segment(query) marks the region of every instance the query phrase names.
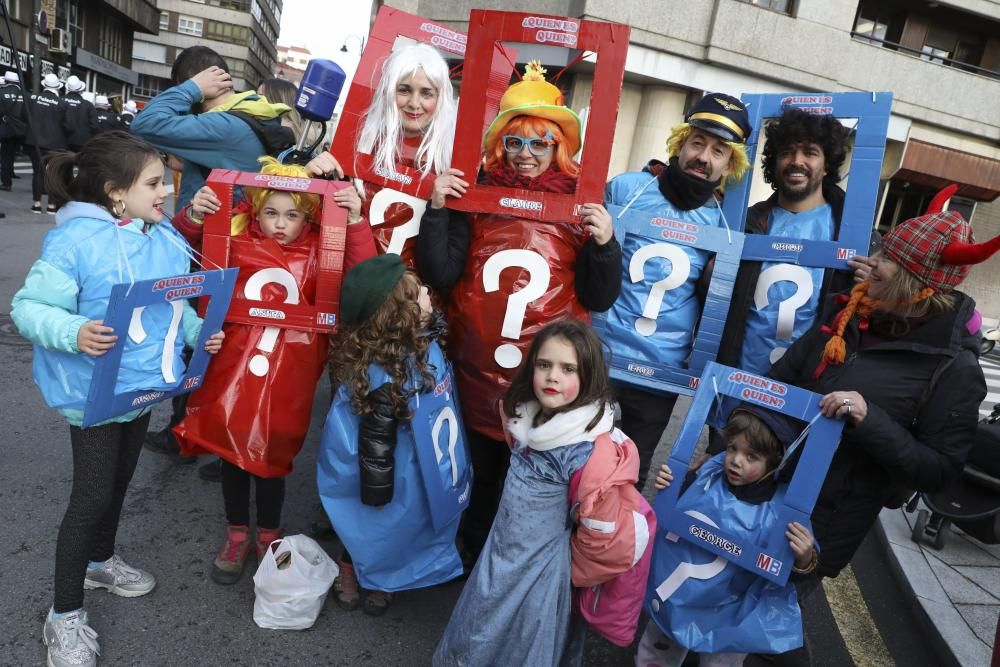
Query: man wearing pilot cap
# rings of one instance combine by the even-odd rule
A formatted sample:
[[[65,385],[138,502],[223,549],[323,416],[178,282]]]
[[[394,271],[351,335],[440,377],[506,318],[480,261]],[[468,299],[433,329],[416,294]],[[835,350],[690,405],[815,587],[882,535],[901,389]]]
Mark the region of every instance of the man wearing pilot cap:
[[[641,171],[622,174],[611,180],[606,189],[605,204],[692,224],[720,227],[725,225],[715,192],[741,181],[749,166],[744,146],[751,129],[745,106],[740,100],[722,93],[709,93],[696,102],[684,117],[684,122],[673,128],[666,144],[668,164],[652,158]],[[647,262],[644,279],[635,283],[624,279],[620,298],[608,315],[608,335],[613,349],[638,351],[641,356],[669,366],[683,367],[691,351],[693,334],[707,289],[709,252],[678,246],[687,256],[689,270],[683,283],[665,292],[656,321],[641,317],[652,284],[667,274],[667,259],[652,258]],[[643,486],[653,453],[668,422],[676,399],[676,394],[659,394],[617,382],[616,392],[622,413],[622,428],[635,442],[640,454],[639,488]],[[625,276],[629,275],[630,262],[638,247],[627,242],[623,249]]]

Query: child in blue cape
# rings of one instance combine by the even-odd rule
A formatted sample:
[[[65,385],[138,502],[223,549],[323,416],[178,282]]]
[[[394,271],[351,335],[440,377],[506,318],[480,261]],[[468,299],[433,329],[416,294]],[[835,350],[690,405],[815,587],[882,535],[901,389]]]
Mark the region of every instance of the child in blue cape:
[[[331,375],[336,394],[325,424],[318,459],[317,482],[323,505],[344,547],[334,593],[338,605],[350,611],[363,604],[363,611],[376,617],[386,613],[392,592],[436,585],[461,576],[462,566],[455,543],[459,517],[435,531],[417,449],[435,444],[416,439],[411,419],[422,395],[453,391],[447,384],[449,369],[438,340],[444,329],[443,319],[433,312],[428,291],[396,254],[383,254],[359,263],[346,274],[342,287],[340,327],[331,344]],[[362,602],[359,584],[368,592]]]
[[[124,345],[115,392],[174,389],[184,376],[182,349],[196,344],[202,323],[187,301],[149,305],[132,318],[141,336],[114,331],[103,323],[113,285],[188,273],[191,252],[183,238],[162,217],[164,166],[158,150],[127,132],[112,131],[91,139],[78,154],[61,153],[48,160],[49,199],[59,206],[55,228],[47,233],[42,251],[13,300],[11,316],[21,333],[34,343],[33,375],[46,401],[69,421],[73,460],[73,482],[69,504],[60,527],[56,546],[54,601],[44,623],[43,636],[48,648],[48,666],[95,666],[99,643],[83,607],[84,589],[102,588],[122,597],[137,597],[150,592],[156,584],[153,575],[125,563],[115,552],[115,539],[123,502],[139,456],[150,417],[148,406],[84,429],[81,425],[96,360],[118,344]],[[206,350],[215,354],[221,347],[223,333],[217,332],[206,342]]]
[[[771,653],[788,651],[802,644],[801,617],[793,580],[814,571],[819,560],[809,528],[792,521],[785,532],[795,558],[792,577],[783,588],[719,557],[712,561],[709,553],[686,540],[656,541],[649,588],[657,584],[651,618],[641,639],[636,660],[636,667],[680,667],[689,650],[698,652],[701,667],[731,667],[742,665],[748,652]],[[770,532],[777,518],[775,507],[784,496],[785,486],[778,484],[777,473],[786,447],[795,440],[800,429],[781,416],[761,408],[744,405],[731,412],[725,428],[727,451],[714,457],[686,476],[676,510],[695,515],[731,534],[758,543]],[[703,572],[680,580],[673,576],[684,563],[714,567],[714,574]],[[654,483],[657,489],[667,488],[674,478],[669,467],[663,464]]]

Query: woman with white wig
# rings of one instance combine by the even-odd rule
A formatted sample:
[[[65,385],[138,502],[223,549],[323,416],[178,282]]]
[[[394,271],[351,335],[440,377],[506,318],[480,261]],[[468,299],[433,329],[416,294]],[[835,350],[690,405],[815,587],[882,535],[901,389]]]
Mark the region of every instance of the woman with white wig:
[[[456,104],[449,76],[448,64],[437,50],[427,44],[415,44],[396,49],[389,55],[381,69],[373,72],[375,90],[358,135],[355,154],[372,155],[374,172],[390,180],[401,181],[408,178],[398,172],[397,164],[417,169],[422,177],[443,174],[450,165],[456,112]],[[426,201],[371,182],[357,179],[356,184],[363,200],[361,215],[372,225],[377,247],[381,253],[389,252],[401,255],[409,268],[414,269],[415,239]],[[308,168],[317,175],[344,174],[341,166],[331,154],[323,153],[309,163]],[[414,229],[395,231],[413,220]]]

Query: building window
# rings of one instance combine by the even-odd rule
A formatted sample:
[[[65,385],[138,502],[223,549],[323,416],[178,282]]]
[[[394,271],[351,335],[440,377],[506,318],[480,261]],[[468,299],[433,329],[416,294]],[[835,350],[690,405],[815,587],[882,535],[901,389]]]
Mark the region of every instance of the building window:
[[[151,98],[170,87],[170,81],[167,79],[143,74],[139,74],[137,83],[133,90],[133,94],[137,97],[142,97]]]
[[[208,39],[216,40],[243,46],[247,45],[249,38],[249,28],[219,21],[207,20],[204,25],[204,32],[203,36]]]
[[[117,63],[121,64],[121,52],[123,39],[121,25],[118,21],[106,17],[100,22],[99,45],[98,54],[102,57]]]
[[[250,12],[254,19],[260,24],[263,20],[263,14],[257,0],[252,0]]]
[[[747,4],[751,4],[783,13],[791,15],[793,13],[794,5],[794,0],[737,0]]]
[[[203,23],[202,19],[198,18],[184,16],[180,16],[178,20],[178,33],[186,34],[201,37],[203,34]]]
[[[169,12],[161,12],[159,22],[159,31],[169,31]]]
[[[166,64],[166,46],[164,45],[140,41],[133,42],[133,59],[142,60]]]
[[[970,69],[961,65],[970,65],[976,69],[981,60],[986,40],[980,35],[964,35],[955,30],[940,26],[930,26],[921,51],[921,58],[929,61],[965,69]]]
[[[233,78],[243,78],[245,69],[245,61],[228,57],[223,57],[226,63],[230,74]]]

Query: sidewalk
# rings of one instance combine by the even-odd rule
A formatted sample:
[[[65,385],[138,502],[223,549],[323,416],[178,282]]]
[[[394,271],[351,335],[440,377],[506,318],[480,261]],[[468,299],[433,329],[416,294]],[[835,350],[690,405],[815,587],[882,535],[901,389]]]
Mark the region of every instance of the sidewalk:
[[[986,545],[966,535],[953,526],[948,528],[944,546],[940,551],[911,539],[911,532],[918,513],[907,514],[903,509],[884,509],[880,516],[880,535],[886,545],[889,558],[897,569],[896,574],[903,589],[912,591],[914,602],[919,604],[940,636],[943,650],[951,653],[957,664],[970,667],[990,666],[998,615],[1000,615],[1000,545]]]

